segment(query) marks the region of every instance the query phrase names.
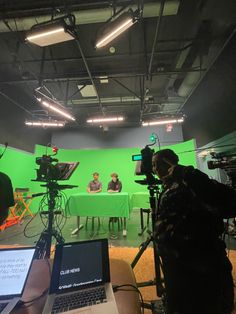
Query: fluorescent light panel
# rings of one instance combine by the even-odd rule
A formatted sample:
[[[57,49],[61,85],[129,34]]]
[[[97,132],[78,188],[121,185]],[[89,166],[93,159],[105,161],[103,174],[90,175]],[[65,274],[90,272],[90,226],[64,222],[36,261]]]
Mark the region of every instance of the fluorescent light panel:
[[[25,125],[31,126],[35,126],[50,127],[63,127],[65,126],[65,122],[53,121],[27,121],[26,120]]]
[[[177,118],[175,119],[166,119],[154,121],[147,122],[143,122],[142,125],[142,126],[146,126],[161,125],[171,124],[182,123],[184,122],[184,118]]]
[[[100,33],[101,33],[98,38],[95,45],[96,48],[100,48],[105,46],[112,41],[122,33],[132,26],[134,24],[137,22],[137,17],[136,17],[134,12],[130,9],[119,16],[113,21],[108,22]]]
[[[91,119],[87,120],[87,123],[94,123],[109,122],[119,122],[124,120],[124,117],[112,117],[108,118],[103,118]]]
[[[66,30],[66,28],[59,24],[57,25],[46,25],[38,27],[39,28],[36,27],[29,32],[26,38],[26,40],[37,45],[42,47],[52,45],[58,43],[67,41],[75,39],[74,38],[74,37],[71,33]]]
[[[132,18],[129,18],[129,19],[125,21],[114,30],[110,32],[110,33],[106,35],[96,43],[96,48],[100,48],[105,46],[113,40],[130,27],[134,24],[134,22]]]
[[[73,121],[77,120],[74,117],[60,109],[46,101],[40,98],[37,98],[38,101],[41,102],[42,105],[55,112]]]

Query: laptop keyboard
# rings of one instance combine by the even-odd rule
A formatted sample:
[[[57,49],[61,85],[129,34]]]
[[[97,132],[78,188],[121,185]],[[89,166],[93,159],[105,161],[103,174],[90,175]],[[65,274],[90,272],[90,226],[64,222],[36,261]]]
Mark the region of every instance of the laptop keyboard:
[[[7,303],[0,303],[0,314],[2,312],[4,308],[9,304]]]
[[[93,305],[96,304],[107,302],[105,290],[105,287],[96,287],[98,288],[94,288],[84,291],[82,291],[62,296],[59,296],[55,298],[54,304],[51,312],[52,314],[56,313],[60,313],[75,309]]]

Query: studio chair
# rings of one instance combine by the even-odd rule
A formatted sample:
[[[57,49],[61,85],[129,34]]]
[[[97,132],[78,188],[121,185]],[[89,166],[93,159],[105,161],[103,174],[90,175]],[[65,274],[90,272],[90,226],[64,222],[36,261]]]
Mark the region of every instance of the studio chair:
[[[122,230],[123,224],[123,219],[120,217],[110,217],[109,220],[108,226],[110,233],[110,238],[112,239],[116,239],[118,238],[118,234],[115,233],[115,226],[117,226],[117,231],[120,232],[118,231]]]
[[[19,223],[25,216],[29,215],[33,218],[33,214],[30,209],[30,205],[33,199],[30,193],[28,188],[16,188],[14,194],[14,198],[15,204],[12,208],[11,211],[13,215],[18,216],[19,216]]]
[[[94,232],[95,220],[97,220],[97,232],[99,231],[101,223],[100,222],[100,217],[93,217],[87,216],[86,218],[85,229],[87,230],[89,220],[91,220],[92,228],[92,232]]]

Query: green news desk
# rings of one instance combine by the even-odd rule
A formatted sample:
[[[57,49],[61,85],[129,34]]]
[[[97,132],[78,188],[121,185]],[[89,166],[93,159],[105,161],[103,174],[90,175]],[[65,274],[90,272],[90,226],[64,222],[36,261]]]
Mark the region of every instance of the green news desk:
[[[80,217],[84,217],[88,216],[93,217],[120,217],[124,218],[123,236],[127,236],[126,223],[126,218],[129,218],[130,214],[130,205],[129,194],[125,192],[121,192],[119,193],[96,193],[92,194],[88,193],[80,193],[71,195],[69,199],[67,204],[67,208],[71,216],[77,216],[77,233],[79,232],[80,224]]]
[[[140,209],[140,217],[141,229],[138,235],[142,235],[149,225],[149,221],[151,210],[150,211],[149,193],[147,192],[136,192],[131,195],[131,205],[132,209]],[[147,221],[145,226],[144,224],[144,213],[148,214],[147,215]]]
[[[147,192],[136,192],[131,195],[131,207],[132,209],[137,208],[150,208],[149,197],[149,193]]]

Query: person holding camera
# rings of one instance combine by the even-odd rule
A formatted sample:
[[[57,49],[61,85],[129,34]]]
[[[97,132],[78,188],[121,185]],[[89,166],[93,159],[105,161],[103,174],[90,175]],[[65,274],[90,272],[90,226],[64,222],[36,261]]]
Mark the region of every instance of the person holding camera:
[[[232,266],[226,254],[225,242],[220,238],[224,230],[223,219],[235,216],[236,208],[236,192],[230,187],[210,179],[207,175],[191,166],[183,166],[178,164],[179,158],[171,149],[164,149],[155,153],[152,160],[154,173],[159,177],[163,184],[163,190],[159,197],[158,202],[154,232],[154,237],[162,263],[166,296],[166,309],[168,314],[230,314],[234,306],[234,287],[232,275]]]
[[[12,184],[10,179],[5,173],[1,172],[0,173],[0,224],[1,226],[8,216],[9,207],[14,206],[14,198]]]

